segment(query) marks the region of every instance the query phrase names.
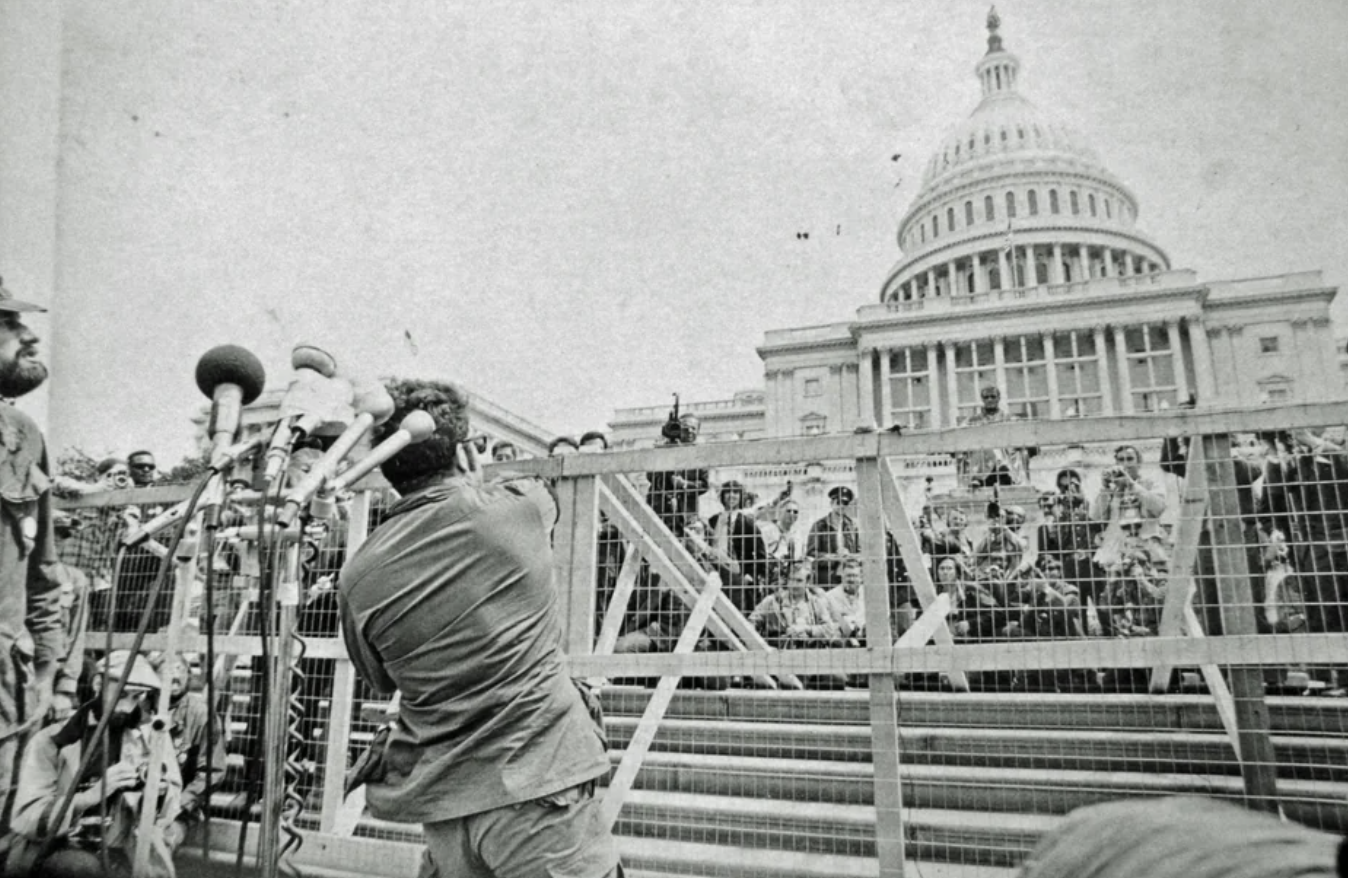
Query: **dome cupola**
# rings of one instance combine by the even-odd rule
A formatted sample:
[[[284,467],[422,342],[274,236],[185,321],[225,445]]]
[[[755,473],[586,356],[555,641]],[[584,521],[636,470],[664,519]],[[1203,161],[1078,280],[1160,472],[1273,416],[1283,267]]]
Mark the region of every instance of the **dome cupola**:
[[[898,227],[898,243],[905,256],[889,275],[880,293],[883,301],[967,294],[1169,269],[1165,253],[1134,227],[1138,205],[1132,192],[1103,165],[1098,155],[1070,125],[1035,106],[1019,92],[1020,61],[1004,47],[995,7],[987,17],[987,50],[974,69],[983,97],[970,116],[946,134],[924,168],[921,188]]]

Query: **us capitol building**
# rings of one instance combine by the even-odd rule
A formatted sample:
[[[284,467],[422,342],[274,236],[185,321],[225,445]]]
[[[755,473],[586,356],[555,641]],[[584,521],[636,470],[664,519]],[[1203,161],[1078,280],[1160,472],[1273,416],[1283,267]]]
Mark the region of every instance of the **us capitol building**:
[[[1344,392],[1328,308],[1338,290],[1324,284],[1319,271],[1238,280],[1201,282],[1193,271],[1174,268],[1165,250],[1138,226],[1138,199],[1076,131],[1036,107],[1019,91],[1020,60],[1004,47],[995,10],[988,15],[987,52],[973,69],[983,96],[973,112],[947,135],[926,164],[921,189],[897,227],[897,243],[903,255],[881,284],[877,299],[844,322],[769,331],[757,349],[766,370],[763,390],[738,392],[733,399],[685,406],[701,416],[704,441],[838,433],[869,425],[918,429],[953,426],[979,407],[979,388],[990,383],[1001,389],[1004,409],[1029,418],[1052,418],[1153,412],[1176,406],[1194,394],[1201,407],[1336,399]],[[616,410],[611,425],[616,448],[654,445],[668,406]]]

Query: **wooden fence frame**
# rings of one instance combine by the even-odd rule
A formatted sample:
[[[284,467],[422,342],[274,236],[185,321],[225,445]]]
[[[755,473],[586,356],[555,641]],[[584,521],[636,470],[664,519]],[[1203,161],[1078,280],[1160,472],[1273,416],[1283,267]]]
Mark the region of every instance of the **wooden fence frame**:
[[[1247,794],[1253,802],[1276,806],[1276,774],[1259,666],[1263,665],[1348,663],[1348,642],[1337,634],[1255,635],[1246,562],[1240,539],[1228,434],[1311,428],[1348,423],[1348,402],[1243,409],[1173,411],[1155,415],[1021,422],[905,434],[873,433],[658,448],[490,465],[487,473],[530,473],[556,480],[560,519],[553,538],[568,671],[580,677],[657,676],[662,678],[618,773],[604,816],[612,822],[663,716],[678,677],[693,674],[843,673],[868,675],[877,819],[877,858],[882,878],[904,875],[904,834],[895,682],[898,674],[942,671],[961,689],[965,672],[1010,667],[1150,668],[1154,688],[1163,689],[1175,666],[1202,666],[1240,764]],[[956,645],[944,623],[950,601],[936,594],[887,458],[911,455],[956,454],[989,446],[1089,445],[1191,437],[1191,451],[1170,584],[1157,637],[1128,640],[1089,639]],[[866,627],[876,645],[864,649],[772,651],[721,592],[719,579],[703,572],[631,486],[627,473],[844,459],[855,461],[864,575]],[[611,655],[617,622],[608,618],[595,630],[595,540],[601,510],[630,544],[612,613],[622,614],[635,581],[633,565],[645,557],[692,611],[692,624],[670,654]],[[342,774],[348,749],[354,676],[341,639],[308,638],[308,656],[337,660],[329,720],[320,830],[330,841],[351,832],[355,821],[340,815]],[[1191,604],[1205,512],[1220,586],[1224,635],[1204,639]],[[904,639],[892,640],[884,531],[894,534],[923,611]],[[112,491],[58,502],[60,508],[175,502],[188,495],[188,487]],[[359,494],[348,523],[348,553],[357,548],[368,530],[370,496]],[[255,636],[217,636],[217,653],[259,654]],[[704,623],[736,652],[707,654],[691,651]],[[203,635],[178,636],[179,649],[202,650]],[[145,648],[162,648],[171,637],[150,635]],[[127,645],[131,635],[114,635],[114,644]],[[1230,691],[1219,667],[1226,665]]]

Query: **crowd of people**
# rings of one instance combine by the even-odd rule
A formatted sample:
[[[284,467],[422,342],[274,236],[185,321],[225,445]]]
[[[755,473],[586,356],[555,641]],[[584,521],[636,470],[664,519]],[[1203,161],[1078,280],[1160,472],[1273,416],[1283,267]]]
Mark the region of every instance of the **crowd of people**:
[[[948,625],[957,642],[1098,637],[1146,637],[1158,634],[1174,555],[1173,515],[1162,478],[1184,479],[1187,441],[1167,440],[1153,463],[1133,444],[1114,448],[1112,464],[1099,473],[1099,490],[1088,493],[1082,469],[1069,467],[1057,471],[1052,489],[1031,491],[1033,504],[998,502],[1002,492],[1024,496],[1033,449],[987,449],[958,459],[961,489],[937,502],[930,498],[914,516],[922,559],[938,593],[949,595]],[[703,571],[717,573],[726,596],[771,645],[783,648],[863,645],[867,642],[861,605],[860,540],[853,489],[841,484],[827,491],[829,510],[814,521],[804,521],[792,483],[765,501],[732,477],[718,485],[705,468],[647,473],[647,503]],[[1257,436],[1235,443],[1234,466],[1252,610],[1259,632],[1345,632],[1348,624],[1348,453],[1325,434],[1304,431]],[[686,604],[645,564],[627,569],[637,579],[624,613],[615,652],[670,651],[688,614]],[[1216,567],[1209,524],[1202,532],[1193,604],[1209,633],[1220,633],[1223,584],[1233,578]],[[893,533],[885,533],[886,575],[890,590],[891,636],[900,637],[921,611]],[[1048,675],[1021,673],[1011,685],[1120,689],[1144,689],[1145,674],[1107,671]],[[628,563],[629,547],[616,528],[603,524],[598,555],[599,625]],[[1315,668],[1318,688],[1331,696],[1344,696],[1348,668]],[[685,414],[665,440],[683,445],[697,443],[697,416]],[[999,422],[996,388],[988,388],[977,424]],[[821,686],[843,686],[842,677],[817,680]],[[1272,669],[1268,682],[1279,686],[1286,678]],[[705,637],[698,648],[716,648]],[[1004,675],[989,678],[1007,686]]]
[[[163,630],[171,611],[171,589],[152,602],[150,584],[162,562],[150,546],[123,539],[165,508],[152,502],[60,512],[51,507],[44,442],[34,423],[12,406],[0,405],[0,430],[8,440],[0,478],[6,501],[0,572],[0,784],[9,875],[40,861],[49,869],[124,871],[147,775],[158,774],[156,847],[169,857],[203,807],[207,774],[224,772],[223,734],[208,741],[205,703],[183,657],[102,651],[88,636],[91,631]],[[1174,552],[1161,477],[1148,475],[1140,448],[1121,444],[1090,497],[1081,470],[1064,467],[1030,509],[1000,499],[1027,485],[1034,448],[991,449],[959,456],[960,494],[939,503],[929,497],[914,517],[922,565],[950,607],[945,623],[958,643],[1034,638],[1137,637],[1157,634]],[[555,799],[592,808],[594,782],[608,762],[590,743],[592,698],[562,685],[551,629],[549,529],[556,510],[542,483],[479,486],[476,455],[507,463],[520,455],[509,441],[479,448],[467,440],[463,399],[450,387],[417,390],[444,398],[435,415],[446,440],[399,454],[383,471],[402,497],[372,541],[382,561],[410,564],[391,580],[341,568],[341,529],[324,544],[330,566],[309,565],[306,575],[308,633],[345,637],[365,681],[378,690],[443,692],[411,661],[390,665],[390,643],[370,620],[386,612],[385,592],[365,594],[358,583],[400,581],[409,607],[420,600],[422,570],[456,569],[447,557],[423,558],[418,532],[448,514],[482,571],[490,601],[523,574],[493,566],[494,516],[510,518],[509,533],[530,537],[513,550],[533,589],[530,606],[499,605],[530,629],[527,654],[508,650],[493,661],[528,660],[555,713],[578,716],[553,744],[584,740],[584,758],[531,771],[550,780],[543,801],[493,768],[468,778],[468,788],[494,790],[488,812]],[[734,478],[718,481],[704,467],[646,473],[646,503],[692,565],[718,576],[727,599],[769,644],[780,649],[858,647],[870,644],[864,605],[863,544],[853,487],[838,484],[827,490],[828,511],[809,522],[792,483],[762,498]],[[1265,433],[1240,446],[1234,464],[1238,517],[1257,629],[1262,632],[1346,632],[1348,619],[1348,451],[1326,433]],[[598,622],[611,610],[622,614],[612,649],[618,653],[671,651],[686,627],[689,601],[638,555],[616,526],[601,519],[597,557]],[[37,308],[0,289],[0,395],[13,400],[42,384],[47,372],[33,355],[37,340],[19,315]],[[443,786],[444,777],[413,773],[384,799],[385,810],[436,825],[437,856],[448,864],[483,801],[445,792],[445,808],[408,811],[407,785]],[[225,540],[205,568],[223,574],[223,603],[205,608],[217,632],[252,631],[238,583],[247,581],[245,561]],[[1195,606],[1209,634],[1222,632],[1225,585],[1210,524],[1198,541]],[[892,638],[908,630],[921,610],[898,539],[888,532],[882,538]],[[154,455],[139,451],[97,464],[100,489],[140,490],[156,484]],[[466,655],[478,639],[442,639],[431,614],[380,621],[406,643],[438,639],[443,654]],[[696,685],[772,685],[784,688],[839,688],[854,682],[834,673],[800,677],[711,677]],[[166,689],[173,754],[152,772],[148,726]],[[596,431],[551,442],[549,455],[605,452],[608,438]],[[1156,464],[1180,481],[1187,477],[1186,442],[1168,439]],[[662,432],[670,444],[696,444],[700,422],[687,412]],[[995,389],[988,387],[971,427],[1005,421]],[[452,716],[411,710],[403,722],[448,730]],[[1320,668],[1328,694],[1343,696],[1348,668]],[[548,736],[535,710],[514,719],[523,734]],[[469,617],[488,627],[501,620],[468,605],[447,632]],[[1049,682],[1057,688],[1103,684],[1069,675]],[[625,576],[632,590],[624,607],[609,607]],[[454,696],[447,702],[475,717],[483,705]],[[301,467],[322,451],[297,448],[291,467]],[[697,649],[724,648],[703,631]],[[511,754],[487,752],[492,766]]]

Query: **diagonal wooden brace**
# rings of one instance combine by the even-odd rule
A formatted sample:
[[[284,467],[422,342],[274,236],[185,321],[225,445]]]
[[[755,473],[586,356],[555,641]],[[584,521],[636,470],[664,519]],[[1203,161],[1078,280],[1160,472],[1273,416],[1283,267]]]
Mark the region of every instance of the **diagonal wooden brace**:
[[[653,742],[659,726],[676,690],[680,676],[662,676],[624,752],[618,768],[609,783],[601,805],[601,825],[609,829],[614,825],[627,795]],[[713,575],[693,605],[686,625],[673,650],[673,654],[687,654],[692,652],[712,613],[713,608],[721,594],[721,584],[719,578]]]
[[[887,458],[880,458],[880,478],[882,507],[889,527],[895,538],[907,570],[909,579],[917,595],[923,611],[915,625],[921,624],[923,618],[937,602],[937,594],[928,570],[923,560],[918,536],[904,507],[895,476]],[[947,625],[942,624],[934,628],[932,636],[936,643],[943,646],[954,646],[954,639]],[[953,687],[958,691],[970,691],[967,677],[963,672],[951,670],[948,676]]]
[[[1199,544],[1208,506],[1208,488],[1203,456],[1202,443],[1195,438],[1190,441],[1173,558],[1170,567],[1169,580],[1158,633],[1161,637],[1178,636],[1188,631],[1187,618],[1192,611],[1191,604],[1195,589],[1194,570],[1198,558]],[[1150,691],[1163,694],[1168,688],[1174,670],[1172,665],[1162,664],[1153,668],[1150,680]]]
[[[693,607],[712,576],[703,571],[681,543],[642,499],[624,476],[606,475],[600,478],[600,506],[626,538],[636,544],[654,569],[688,607]],[[737,650],[757,650],[768,651],[772,649],[754,627],[724,594],[718,591],[713,610],[707,626],[713,635]]]

